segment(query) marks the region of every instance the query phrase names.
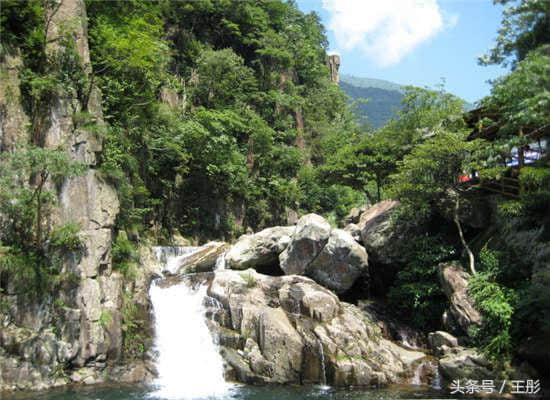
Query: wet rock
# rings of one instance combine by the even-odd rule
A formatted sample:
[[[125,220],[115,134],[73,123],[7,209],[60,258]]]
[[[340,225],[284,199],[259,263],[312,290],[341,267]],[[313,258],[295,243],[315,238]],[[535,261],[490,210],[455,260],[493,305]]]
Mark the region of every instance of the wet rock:
[[[457,353],[448,354],[439,360],[439,364],[440,370],[444,377],[450,380],[459,379],[473,379],[477,380],[486,379],[494,379],[495,375],[491,363],[475,350],[471,349],[462,349]]]
[[[175,270],[175,274],[178,275],[201,272],[206,272],[214,270],[216,264],[216,260],[225,252],[228,246],[226,242],[216,242],[215,241],[207,243],[188,255],[181,258],[180,263]],[[165,275],[169,271],[164,271]]]

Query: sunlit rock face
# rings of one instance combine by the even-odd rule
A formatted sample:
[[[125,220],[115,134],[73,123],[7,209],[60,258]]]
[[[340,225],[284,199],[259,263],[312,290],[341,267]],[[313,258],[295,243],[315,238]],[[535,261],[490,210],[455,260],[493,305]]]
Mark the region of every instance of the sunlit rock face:
[[[288,383],[325,382],[335,385],[364,385],[406,381],[411,374],[413,364],[425,356],[422,352],[407,350],[384,338],[378,325],[372,321],[367,313],[352,305],[341,302],[335,294],[306,277],[296,275],[275,277],[263,275],[250,269],[245,271],[217,271],[208,284],[208,295],[216,300],[223,307],[211,313],[210,327],[221,345],[221,353],[226,363],[226,377],[246,382],[269,382]]]

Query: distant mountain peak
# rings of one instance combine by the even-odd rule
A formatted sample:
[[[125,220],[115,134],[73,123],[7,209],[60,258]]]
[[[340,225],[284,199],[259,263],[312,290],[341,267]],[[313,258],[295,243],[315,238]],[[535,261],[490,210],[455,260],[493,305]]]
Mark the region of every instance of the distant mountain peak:
[[[399,84],[392,82],[380,79],[362,77],[358,77],[350,75],[345,74],[341,74],[340,79],[341,81],[359,88],[376,88],[386,90],[391,90],[401,92],[403,91],[403,86]]]

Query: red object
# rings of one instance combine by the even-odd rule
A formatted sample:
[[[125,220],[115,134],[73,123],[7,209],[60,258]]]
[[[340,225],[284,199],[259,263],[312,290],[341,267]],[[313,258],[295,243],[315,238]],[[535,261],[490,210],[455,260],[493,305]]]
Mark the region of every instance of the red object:
[[[460,183],[463,183],[468,182],[472,179],[471,178],[470,176],[466,174],[463,174],[459,176],[459,179],[458,177]]]

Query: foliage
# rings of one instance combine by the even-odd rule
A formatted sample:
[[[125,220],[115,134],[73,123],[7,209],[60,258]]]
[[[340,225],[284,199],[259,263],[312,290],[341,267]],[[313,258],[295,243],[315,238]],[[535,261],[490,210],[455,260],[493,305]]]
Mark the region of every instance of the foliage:
[[[475,306],[482,313],[482,327],[469,332],[479,347],[490,357],[502,361],[502,357],[509,357],[512,350],[512,340],[510,331],[514,309],[517,299],[515,292],[495,282],[495,276],[498,272],[499,264],[498,255],[488,249],[482,249],[480,259],[483,270],[471,278],[468,284],[468,293],[473,297]]]
[[[493,64],[502,64],[506,66],[511,63],[513,67],[518,62],[523,60],[531,50],[533,50],[542,45],[550,42],[550,3],[545,0],[493,0],[495,4],[500,4],[506,6],[496,40],[495,46],[486,54],[479,58],[479,62],[484,65]]]
[[[113,243],[112,250],[112,256],[113,268],[122,272],[125,278],[129,280],[133,280],[136,278],[137,270],[137,262],[139,261],[139,257],[133,243],[129,240],[125,231],[119,231]]]
[[[253,288],[257,286],[257,280],[253,274],[253,273],[249,271],[248,273],[241,273],[240,276],[243,280],[245,283],[247,288]]]
[[[407,316],[407,320],[411,322],[416,328],[424,330],[435,330],[440,328],[440,318],[447,304],[445,296],[440,287],[438,277],[438,264],[456,256],[453,248],[443,244],[442,240],[436,236],[419,236],[407,242],[402,251],[406,254],[407,263],[398,273],[395,281],[392,285],[388,294],[388,299],[391,306],[401,315]]]
[[[129,232],[137,232],[156,222],[168,232],[173,229],[205,238],[230,235],[249,226],[255,229],[284,222],[287,209],[343,214],[352,197],[361,197],[333,186],[327,199],[309,198],[315,186],[321,193],[334,183],[327,184],[317,171],[328,156],[354,133],[355,127],[344,96],[337,86],[329,82],[326,61],[326,40],[317,16],[302,14],[291,2],[256,2],[247,0],[224,2],[196,1],[161,2],[88,2],[91,58],[96,79],[103,93],[106,119],[112,124],[105,134],[104,150],[101,159],[101,171],[118,187],[122,212],[117,222],[118,227]],[[173,100],[171,105],[160,104],[159,100],[168,89]],[[301,172],[301,166],[310,161],[312,172]],[[306,144],[302,148],[295,147],[300,139]],[[164,23],[169,34],[164,35],[161,29]],[[299,183],[301,176],[310,178]]]
[[[113,317],[112,316],[111,312],[107,310],[102,310],[99,317],[99,324],[105,329],[106,329],[111,325]]]
[[[75,252],[80,250],[84,247],[81,239],[78,235],[80,228],[79,224],[75,223],[68,223],[63,225],[55,227],[50,234],[49,239],[49,246],[54,251],[65,253],[70,252]]]
[[[126,291],[123,294],[121,311],[122,317],[123,350],[126,357],[135,358],[144,358],[147,347],[147,336],[145,330],[145,320],[140,317],[141,313],[138,305],[134,301],[130,292]]]

